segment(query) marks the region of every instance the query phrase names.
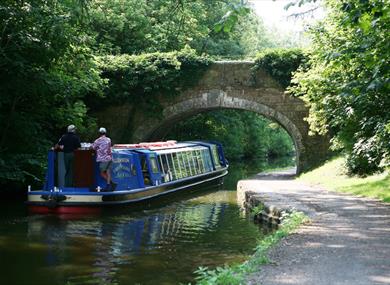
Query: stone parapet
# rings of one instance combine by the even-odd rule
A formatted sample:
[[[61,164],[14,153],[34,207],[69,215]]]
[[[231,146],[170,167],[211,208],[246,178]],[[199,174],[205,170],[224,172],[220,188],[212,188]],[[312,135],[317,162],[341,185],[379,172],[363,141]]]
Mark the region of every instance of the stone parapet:
[[[326,159],[328,153],[329,141],[328,137],[308,136],[309,126],[305,120],[309,111],[302,100],[288,95],[278,82],[263,70],[253,70],[254,63],[246,61],[225,61],[211,64],[209,68],[195,86],[181,91],[179,96],[168,98],[161,96],[157,99],[162,107],[162,113],[150,115],[140,108],[132,106],[127,107],[129,111],[123,106],[117,108],[113,111],[109,109],[102,111],[103,115],[98,116],[100,125],[119,125],[121,130],[114,132],[113,140],[124,142],[134,142],[158,140],[165,136],[169,131],[171,125],[190,117],[198,113],[222,108],[229,109],[237,109],[255,112],[268,118],[280,124],[290,134],[295,145],[297,157],[297,172],[299,173],[319,164]]]

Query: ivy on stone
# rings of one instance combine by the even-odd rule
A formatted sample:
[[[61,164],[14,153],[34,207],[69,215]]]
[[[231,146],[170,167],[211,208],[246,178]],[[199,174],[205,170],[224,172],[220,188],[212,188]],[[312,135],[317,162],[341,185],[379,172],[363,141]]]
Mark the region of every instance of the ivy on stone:
[[[159,52],[136,55],[130,55],[124,54],[115,56],[111,55],[100,57],[99,61],[102,71],[102,75],[108,82],[105,92],[106,99],[99,103],[120,104],[126,102],[130,103],[143,104],[150,113],[155,115],[158,108],[158,102],[155,100],[157,95],[170,96],[174,96],[178,94],[180,90],[191,87],[196,84],[208,65],[212,62],[208,57],[196,55],[194,50],[187,48],[179,51],[164,53]]]
[[[263,69],[271,75],[283,88],[287,88],[290,84],[293,73],[303,64],[306,64],[307,58],[304,53],[301,49],[270,49],[272,50],[267,50],[258,54],[256,58],[255,63],[254,70]]]

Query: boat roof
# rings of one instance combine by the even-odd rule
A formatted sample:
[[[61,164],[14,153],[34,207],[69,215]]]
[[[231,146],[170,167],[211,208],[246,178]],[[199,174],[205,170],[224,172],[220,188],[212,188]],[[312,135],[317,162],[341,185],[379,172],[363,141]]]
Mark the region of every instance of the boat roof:
[[[171,140],[169,141],[164,141],[166,142],[161,141],[157,142],[143,142],[136,144],[116,144],[112,147],[115,149],[143,149],[162,148],[170,148],[177,147],[178,144],[177,141]]]
[[[172,140],[169,141],[161,142],[144,142],[136,144],[116,144],[113,146],[113,150],[123,150],[146,151],[155,151],[159,153],[168,152],[173,152],[173,149],[176,149],[176,151],[180,151],[184,148],[188,149],[189,148],[206,146],[204,145],[210,143],[198,141],[200,142],[193,141],[189,142],[179,142]]]

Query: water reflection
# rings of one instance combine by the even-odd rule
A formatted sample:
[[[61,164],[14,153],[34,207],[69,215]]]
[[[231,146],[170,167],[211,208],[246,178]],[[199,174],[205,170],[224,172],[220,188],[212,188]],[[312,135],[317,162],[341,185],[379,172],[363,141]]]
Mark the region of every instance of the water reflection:
[[[21,245],[23,249],[19,251],[9,246],[2,253],[1,267],[9,270],[4,271],[7,284],[35,283],[44,284],[62,284],[69,282],[76,284],[113,284],[117,283],[132,284],[174,284],[191,281],[193,277],[192,273],[198,266],[205,265],[213,266],[230,261],[242,260],[253,247],[254,236],[258,236],[258,229],[238,214],[238,208],[234,201],[234,191],[217,191],[209,194],[193,197],[184,201],[178,201],[161,208],[152,208],[141,211],[128,211],[119,215],[105,215],[92,218],[76,219],[62,219],[55,216],[31,216],[25,219],[27,229],[24,238],[20,222],[10,227],[17,227],[21,235],[7,235],[5,244]],[[15,270],[14,265],[5,263],[3,257],[13,257],[22,252],[24,256],[18,265],[27,270],[27,274],[19,275],[6,274]],[[237,238],[237,226],[247,238]]]
[[[226,182],[224,188],[229,190],[202,189],[195,192],[172,196],[151,204],[142,204],[135,208],[104,212],[97,216],[82,217],[56,216],[26,216],[24,212],[0,220],[0,267],[4,284],[178,284],[194,281],[193,271],[200,266],[214,267],[225,263],[240,262],[251,254],[257,240],[262,234],[260,229],[240,213],[236,200],[235,185],[237,179],[229,177]],[[241,179],[244,171],[249,171],[240,166],[236,171],[233,167],[229,174],[234,177],[238,173]]]

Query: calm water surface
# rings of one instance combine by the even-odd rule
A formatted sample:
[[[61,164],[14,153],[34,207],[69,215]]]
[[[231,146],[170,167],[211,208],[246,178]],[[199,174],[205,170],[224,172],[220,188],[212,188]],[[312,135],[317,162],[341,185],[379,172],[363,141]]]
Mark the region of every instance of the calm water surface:
[[[212,268],[227,263],[243,262],[251,253],[257,242],[264,234],[250,219],[241,213],[236,200],[236,184],[238,180],[264,169],[264,164],[256,165],[233,165],[223,187],[219,189],[202,189],[188,193],[171,195],[159,201],[116,210],[105,211],[98,215],[81,217],[45,215],[28,215],[22,202],[1,202],[0,207],[0,271],[2,284],[163,284],[174,284],[194,282],[194,271],[200,266],[208,266]]]

